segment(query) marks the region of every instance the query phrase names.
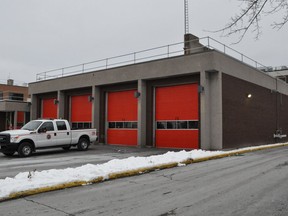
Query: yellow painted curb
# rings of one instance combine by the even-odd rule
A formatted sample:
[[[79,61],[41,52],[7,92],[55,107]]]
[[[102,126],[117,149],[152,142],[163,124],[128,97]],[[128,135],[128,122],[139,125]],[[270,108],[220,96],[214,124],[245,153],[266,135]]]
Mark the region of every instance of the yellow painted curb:
[[[194,163],[210,160],[233,156],[246,153],[262,150],[275,148],[279,147],[288,146],[288,143],[280,143],[282,144],[277,144],[265,146],[254,147],[251,149],[245,149],[233,150],[226,153],[225,152],[221,154],[213,156],[203,157],[198,159],[194,159],[193,162]]]
[[[188,159],[183,161],[179,163],[175,162],[143,168],[114,173],[110,173],[107,180],[111,180],[119,178],[129,177],[158,170],[167,169],[171,168],[176,167],[180,164],[184,164],[189,165],[187,164],[197,163],[210,160],[233,156],[250,152],[274,148],[279,147],[288,146],[288,143],[283,143],[279,144],[264,146],[254,147],[251,149],[244,149],[234,150],[227,152],[222,153],[217,155],[204,157],[196,159]],[[105,181],[104,177],[99,177],[90,181],[76,181],[67,183],[59,184],[58,185],[45,187],[34,189],[12,193],[8,197],[4,198],[0,198],[0,202],[19,198],[37,194],[52,191],[81,186],[91,184],[93,184]]]
[[[0,202],[23,197],[34,195],[41,193],[64,189],[69,188],[81,186],[85,185],[98,183],[103,181],[104,180],[103,177],[99,177],[90,181],[77,181],[59,184],[58,185],[50,186],[23,191],[12,193],[8,196],[10,197],[2,198],[1,197]]]

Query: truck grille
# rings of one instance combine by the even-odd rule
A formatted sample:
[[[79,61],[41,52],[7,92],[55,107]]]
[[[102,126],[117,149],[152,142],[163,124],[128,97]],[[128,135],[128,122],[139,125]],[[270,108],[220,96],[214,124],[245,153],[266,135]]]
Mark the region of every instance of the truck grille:
[[[10,143],[10,134],[0,134],[0,144],[6,144]]]

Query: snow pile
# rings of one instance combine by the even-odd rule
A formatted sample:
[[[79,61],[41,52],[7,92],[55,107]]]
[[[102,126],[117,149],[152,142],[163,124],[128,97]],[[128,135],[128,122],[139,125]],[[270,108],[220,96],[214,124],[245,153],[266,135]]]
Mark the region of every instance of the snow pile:
[[[34,189],[53,186],[65,183],[80,181],[88,182],[101,177],[104,179],[109,179],[110,174],[123,172],[132,170],[143,169],[171,163],[180,163],[186,160],[217,155],[224,152],[218,151],[213,152],[201,150],[193,150],[191,151],[169,152],[162,155],[158,155],[146,157],[131,157],[124,159],[115,159],[103,164],[99,164],[95,165],[91,164],[84,165],[76,168],[56,169],[52,169],[48,170],[31,172],[22,172],[18,174],[13,178],[0,179],[0,199],[7,197],[12,193]]]
[[[163,165],[168,165],[174,163],[178,164],[178,166],[184,166],[183,162],[190,160],[200,160],[209,157],[220,157],[224,155],[227,156],[235,154],[273,147],[288,145],[287,143],[285,144],[276,144],[244,148],[230,151],[212,151],[198,150],[174,152],[168,152],[162,155],[157,155],[146,157],[131,157],[124,159],[115,159],[103,164],[99,164],[95,165],[91,164],[87,164],[80,167],[61,169],[54,169],[39,171],[21,172],[13,178],[0,179],[0,201],[6,199],[14,193],[50,187],[57,187],[57,185],[73,183],[74,182],[83,182],[84,185],[97,179],[105,180],[106,179],[112,178],[113,174],[129,172],[129,171],[139,173],[145,169],[154,168]]]

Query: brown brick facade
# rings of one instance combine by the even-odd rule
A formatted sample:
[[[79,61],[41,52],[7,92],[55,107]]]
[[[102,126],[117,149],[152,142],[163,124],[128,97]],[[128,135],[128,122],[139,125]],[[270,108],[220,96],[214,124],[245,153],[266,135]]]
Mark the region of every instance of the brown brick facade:
[[[16,93],[23,94],[23,97],[24,101],[27,101],[28,95],[28,87],[20,86],[16,86],[0,84],[0,93],[3,93],[3,99],[8,99],[9,97],[9,93]]]
[[[288,134],[288,113],[284,111],[288,109],[288,96],[278,93],[274,90],[267,89],[252,83],[230,76],[226,74],[222,74],[223,124],[223,148],[231,148],[256,145],[273,143],[281,141],[287,141],[287,139],[275,140],[273,136],[276,130],[281,128],[284,134]],[[247,94],[252,94],[252,97],[248,99]]]

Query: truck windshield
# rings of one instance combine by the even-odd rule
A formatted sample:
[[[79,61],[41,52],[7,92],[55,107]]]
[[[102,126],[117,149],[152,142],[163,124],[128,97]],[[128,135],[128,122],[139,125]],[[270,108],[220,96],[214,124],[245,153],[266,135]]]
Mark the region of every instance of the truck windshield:
[[[35,130],[42,124],[42,121],[31,121],[29,122],[22,127],[21,129],[24,130],[34,131]]]

